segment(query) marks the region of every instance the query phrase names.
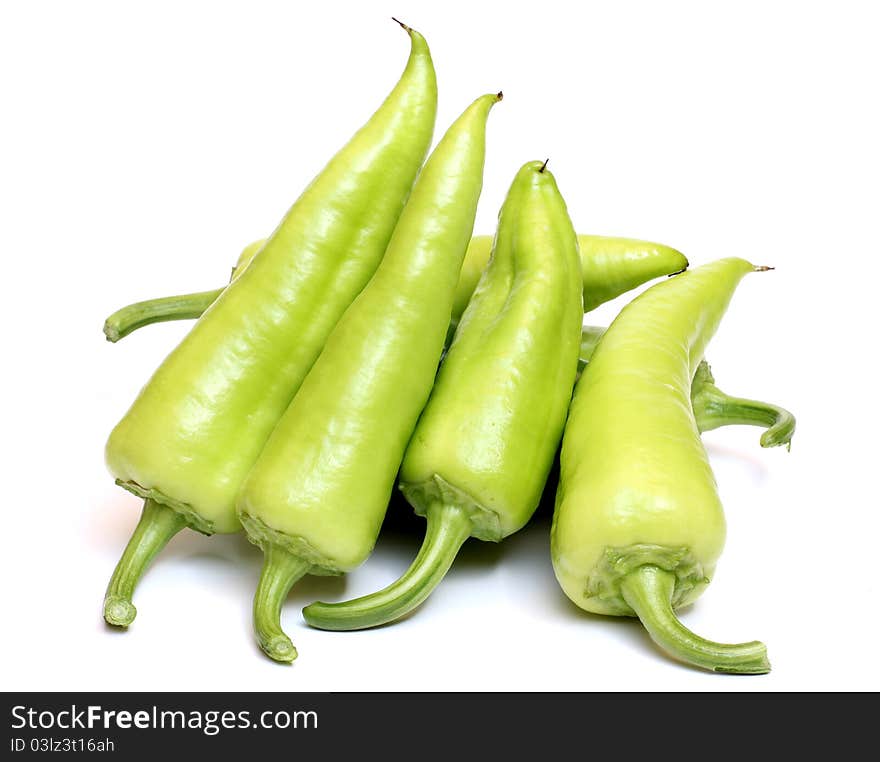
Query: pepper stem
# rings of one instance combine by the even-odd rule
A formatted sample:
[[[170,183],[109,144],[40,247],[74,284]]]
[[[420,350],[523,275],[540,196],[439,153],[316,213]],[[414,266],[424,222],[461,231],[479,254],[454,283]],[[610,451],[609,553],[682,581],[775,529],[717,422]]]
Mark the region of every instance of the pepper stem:
[[[692,389],[692,402],[696,420],[701,432],[731,425],[752,425],[766,428],[760,439],[761,446],[765,448],[784,445],[790,450],[791,442],[796,426],[796,420],[793,414],[784,408],[767,402],[730,396],[716,387],[708,364],[701,363],[694,378]]]
[[[621,582],[621,590],[624,600],[635,612],[656,644],[673,656],[688,663],[717,672],[737,674],[763,674],[771,671],[765,645],[758,641],[736,644],[723,644],[701,638],[683,626],[676,616],[671,602],[676,580],[674,573],[652,565],[643,565],[627,574]]]
[[[109,316],[104,323],[103,331],[108,341],[114,343],[136,330],[154,323],[198,318],[220,295],[224,289],[215,290],[158,298],[134,303],[121,308]]]
[[[426,535],[418,555],[404,575],[381,591],[343,603],[331,604],[320,602],[312,603],[303,610],[304,617],[309,625],[326,630],[355,630],[373,627],[397,620],[419,606],[439,584],[451,566],[459,550],[472,531],[472,522],[468,513],[458,506],[434,503],[428,507]]]
[[[285,600],[292,586],[308,572],[310,564],[279,545],[267,543],[263,547],[264,561],[258,586],[253,600],[253,626],[262,650],[275,661],[289,663],[297,658],[297,651],[289,637],[285,634],[281,626],[281,611]]]
[[[171,538],[187,525],[185,517],[176,511],[151,499],[146,499],[140,519],[114,571],[105,594],[103,613],[105,621],[112,626],[128,627],[135,618],[137,611],[132,602],[134,590],[152,560],[167,544]]]

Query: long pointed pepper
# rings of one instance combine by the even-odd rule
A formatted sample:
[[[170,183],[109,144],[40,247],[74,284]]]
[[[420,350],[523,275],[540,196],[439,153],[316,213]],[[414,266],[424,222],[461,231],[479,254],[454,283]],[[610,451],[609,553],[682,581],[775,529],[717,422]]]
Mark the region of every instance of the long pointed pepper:
[[[133,592],[150,561],[173,533],[187,526],[207,534],[240,530],[234,502],[242,483],[274,427],[321,350],[328,335],[378,266],[431,142],[436,110],[436,79],[428,45],[420,34],[409,29],[410,53],[403,75],[375,113],[311,182],[246,268],[210,305],[184,339],[161,364],[110,435],[105,451],[107,465],[117,484],[147,500],[142,518],[111,579],[103,611],[109,624],[127,626],[134,617]],[[326,221],[356,216],[358,225],[328,225]],[[124,320],[110,327],[109,339],[124,333]]]
[[[694,635],[678,621],[675,611],[698,598],[712,578],[726,538],[724,513],[691,402],[692,380],[738,284],[745,275],[761,269],[740,258],[728,258],[704,265],[653,286],[624,307],[600,339],[575,388],[561,448],[559,481],[551,537],[552,561],[558,581],[569,598],[580,607],[596,614],[638,616],[655,642],[669,654],[697,666],[723,672],[755,674],[770,671],[762,643],[720,644]]]

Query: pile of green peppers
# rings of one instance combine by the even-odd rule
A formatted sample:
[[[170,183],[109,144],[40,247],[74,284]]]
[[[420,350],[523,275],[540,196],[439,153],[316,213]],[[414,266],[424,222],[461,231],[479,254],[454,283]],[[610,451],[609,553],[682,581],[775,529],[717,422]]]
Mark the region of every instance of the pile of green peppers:
[[[112,626],[127,627],[135,620],[134,592],[150,561],[184,527],[206,534],[244,532],[265,558],[253,599],[253,629],[263,652],[278,662],[292,662],[298,653],[281,625],[283,603],[291,587],[305,574],[336,575],[352,571],[370,557],[395,488],[426,521],[422,547],[407,572],[387,588],[348,602],[314,602],[302,611],[309,625],[328,630],[353,630],[391,623],[417,608],[439,584],[467,539],[498,542],[527,525],[548,487],[556,491],[551,543],[554,572],[564,593],[586,612],[638,617],[660,649],[686,663],[725,673],[765,673],[770,666],[761,642],[726,644],[706,640],[683,627],[676,611],[696,599],[711,579],[724,543],[724,515],[700,432],[735,423],[761,426],[761,446],[790,445],[796,419],[781,406],[727,395],[717,387],[703,355],[741,278],[762,268],[736,257],[692,267],[676,248],[638,240],[577,234],[547,161],[528,161],[516,171],[500,211],[494,237],[472,235],[483,178],[488,118],[502,93],[481,94],[454,120],[431,153],[437,102],[436,77],[428,45],[419,33],[398,21],[409,37],[410,51],[403,73],[382,104],[304,190],[270,236],[245,247],[225,288],[144,301],[121,308],[106,320],[103,332],[112,343],[153,322],[198,318],[191,330],[158,367],[108,438],[105,460],[118,485],[144,498],[143,513],[104,594],[104,619]],[[668,276],[628,303],[606,329],[584,325],[584,313],[660,276]]]

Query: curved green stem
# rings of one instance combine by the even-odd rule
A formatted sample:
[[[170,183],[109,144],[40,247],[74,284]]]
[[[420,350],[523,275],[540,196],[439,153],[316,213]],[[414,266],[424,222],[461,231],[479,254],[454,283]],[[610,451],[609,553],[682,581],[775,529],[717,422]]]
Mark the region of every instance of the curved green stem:
[[[621,582],[621,590],[624,600],[635,612],[655,643],[671,655],[685,662],[717,672],[739,674],[763,674],[771,671],[764,644],[757,641],[738,644],[723,644],[701,638],[683,626],[676,616],[671,602],[676,578],[674,573],[652,565],[639,567],[625,576]]]
[[[172,537],[187,525],[186,518],[170,507],[158,503],[151,499],[146,499],[140,519],[113,573],[105,595],[103,611],[104,618],[108,624],[127,628],[135,618],[137,611],[132,602],[133,593],[140,579],[156,554],[162,550]]]
[[[113,343],[140,328],[154,323],[198,318],[220,295],[224,289],[214,290],[153,299],[130,304],[116,311],[106,319],[103,330],[107,340]]]
[[[297,658],[297,651],[289,637],[285,634],[281,626],[281,612],[284,601],[293,585],[308,572],[309,563],[294,555],[281,546],[266,542],[263,548],[264,554],[264,561],[258,586],[253,600],[253,626],[262,650],[275,661],[290,663]]]
[[[471,534],[472,522],[468,513],[457,506],[434,503],[428,507],[426,535],[418,555],[404,575],[386,588],[373,594],[338,604],[314,603],[302,610],[308,625],[327,630],[352,630],[370,628],[396,620],[418,607],[440,583],[452,564],[461,546]]]
[[[728,425],[754,425],[766,428],[761,436],[760,445],[765,448],[783,445],[789,450],[796,425],[796,421],[792,413],[776,405],[749,399],[725,396],[722,406],[699,416],[701,432]]]
[[[729,425],[752,425],[766,428],[760,439],[761,446],[765,448],[784,445],[790,450],[791,442],[796,426],[796,420],[793,414],[784,408],[767,402],[730,396],[715,386],[709,365],[702,361],[695,375],[692,388],[692,402],[697,422],[701,432]]]

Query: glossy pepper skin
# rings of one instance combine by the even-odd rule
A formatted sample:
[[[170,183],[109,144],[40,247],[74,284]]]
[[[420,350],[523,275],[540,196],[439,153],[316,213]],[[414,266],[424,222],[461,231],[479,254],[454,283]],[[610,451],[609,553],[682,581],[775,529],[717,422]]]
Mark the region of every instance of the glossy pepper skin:
[[[412,45],[404,73],[383,104],[308,186],[243,273],[219,297],[160,366],[109,437],[105,461],[118,484],[148,499],[144,516],[109,585],[105,602],[105,617],[110,624],[128,625],[136,613],[131,601],[134,586],[150,559],[174,533],[186,525],[206,534],[239,530],[234,501],[243,481],[273,429],[317,357],[335,324],[377,269],[431,142],[436,111],[436,79],[428,46],[420,34],[405,27]]]
[[[492,258],[471,299],[438,374],[432,393],[409,443],[400,470],[400,488],[418,515],[427,517],[426,537],[415,561],[401,578],[377,593],[341,604],[314,603],[303,610],[309,625],[335,630],[363,629],[396,620],[418,606],[440,582],[467,537],[497,542],[523,527],[537,508],[560,440],[577,368],[583,310],[577,237],[552,174],[541,161],[527,163],[518,171],[501,209]]]
[[[487,117],[501,94],[478,97],[450,127],[425,164],[376,273],[339,322],[295,398],[281,418],[243,486],[238,501],[239,516],[250,540],[262,548],[266,559],[254,600],[254,626],[261,647],[273,660],[290,662],[297,652],[280,626],[281,606],[291,586],[305,573],[336,574],[352,570],[367,558],[375,543],[405,448],[432,387],[443,348],[457,278],[471,234],[482,183]]]
[[[688,260],[680,251],[662,244],[625,238],[580,234],[578,238],[584,289],[584,312],[589,311],[603,303],[654,278],[679,272],[687,268]],[[105,320],[104,332],[108,341],[115,342],[143,326],[158,322],[196,318],[222,293],[223,289],[153,299],[128,305],[116,311]],[[492,248],[493,236],[477,235],[472,238],[463,263],[455,295],[448,338],[451,342],[455,329],[488,262]],[[233,279],[241,274],[264,241],[256,241],[243,250],[233,270]]]
[[[751,425],[763,428],[759,444],[764,448],[783,446],[790,450],[791,442],[796,426],[795,416],[788,410],[772,403],[728,395],[717,386],[709,364],[703,358],[698,365],[691,384],[691,403],[698,429],[702,432],[733,425]],[[584,326],[582,330],[578,367],[581,372],[589,362],[597,344],[606,331],[604,327]]]
[[[552,559],[557,578],[568,597],[586,611],[602,614],[638,616],[656,643],[679,659],[720,672],[761,673],[770,670],[763,644],[756,642],[733,645],[714,643],[696,636],[681,625],[673,611],[695,600],[712,577],[725,540],[725,522],[716,484],[691,406],[691,383],[707,344],[718,325],[741,278],[757,268],[741,258],[726,258],[694,269],[649,288],[621,311],[600,341],[576,385],[561,447],[560,474],[551,537]]]

